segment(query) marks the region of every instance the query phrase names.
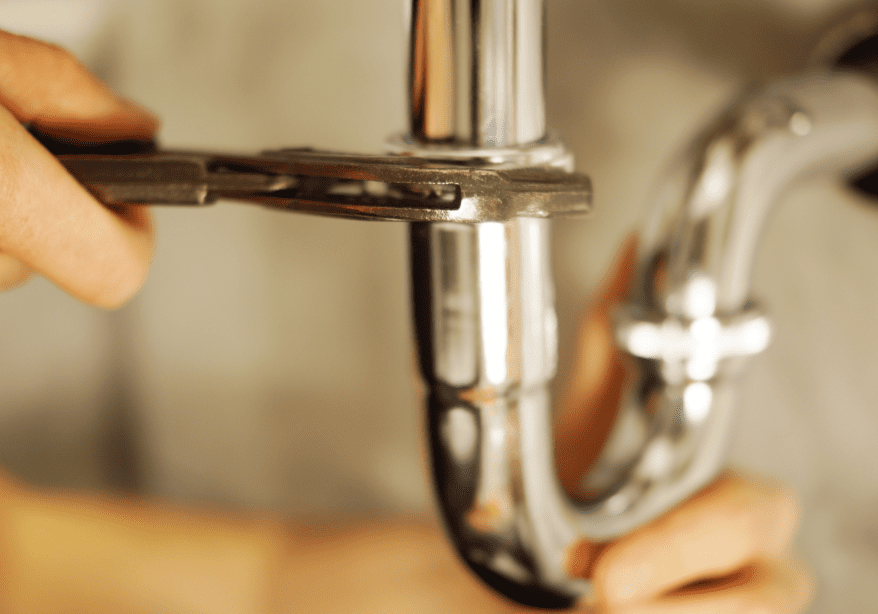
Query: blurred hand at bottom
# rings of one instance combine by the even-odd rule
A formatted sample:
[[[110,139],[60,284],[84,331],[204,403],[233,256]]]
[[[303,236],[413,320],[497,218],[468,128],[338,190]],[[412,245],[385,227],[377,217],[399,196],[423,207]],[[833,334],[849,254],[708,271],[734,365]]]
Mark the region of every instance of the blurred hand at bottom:
[[[40,492],[7,482],[0,487],[0,610],[5,614],[125,614],[163,612],[178,614],[274,614],[300,612],[335,614],[373,614],[432,612],[501,614],[520,611],[489,592],[460,565],[438,528],[424,524],[386,521],[345,526],[302,523],[264,516],[238,516],[146,502]]]

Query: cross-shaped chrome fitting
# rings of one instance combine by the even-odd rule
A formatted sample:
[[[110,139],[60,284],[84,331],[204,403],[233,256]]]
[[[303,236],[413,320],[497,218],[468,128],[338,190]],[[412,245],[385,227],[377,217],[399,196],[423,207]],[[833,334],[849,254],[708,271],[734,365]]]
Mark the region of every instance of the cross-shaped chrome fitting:
[[[771,339],[771,327],[768,319],[756,307],[749,307],[743,311],[730,316],[707,314],[688,319],[672,316],[650,319],[637,317],[631,308],[621,309],[616,320],[616,338],[618,346],[635,357],[661,361],[662,374],[670,384],[679,384],[685,381],[706,381],[713,378],[724,360],[753,356],[765,350]]]

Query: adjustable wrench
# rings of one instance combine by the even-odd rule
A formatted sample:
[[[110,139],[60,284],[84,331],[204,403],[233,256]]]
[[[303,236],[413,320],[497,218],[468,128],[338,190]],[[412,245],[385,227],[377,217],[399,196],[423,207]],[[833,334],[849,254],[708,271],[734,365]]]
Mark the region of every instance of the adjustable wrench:
[[[409,221],[502,222],[519,216],[542,217],[587,213],[591,205],[591,185],[588,176],[550,166],[526,168],[492,168],[400,155],[379,156],[335,153],[304,148],[267,151],[253,156],[222,153],[158,149],[154,143],[129,141],[95,145],[73,145],[30,129],[61,162],[69,172],[101,202],[111,207],[130,203],[204,205],[223,199],[257,203],[274,208],[350,218]]]

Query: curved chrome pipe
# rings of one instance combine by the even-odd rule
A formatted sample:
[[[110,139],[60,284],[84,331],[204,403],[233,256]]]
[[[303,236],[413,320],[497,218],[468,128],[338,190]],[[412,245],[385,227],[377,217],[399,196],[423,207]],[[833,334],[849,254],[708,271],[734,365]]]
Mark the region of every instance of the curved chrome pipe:
[[[585,587],[576,586],[562,573],[564,548],[576,537],[571,524],[551,521],[558,509],[545,509],[543,503],[565,500],[554,476],[549,388],[556,366],[556,327],[553,305],[553,285],[547,255],[550,239],[546,220],[526,220],[525,224],[414,225],[412,229],[413,292],[422,371],[428,385],[427,412],[432,471],[437,500],[451,540],[467,565],[492,587],[522,604],[544,607],[568,607]],[[551,534],[558,528],[566,531],[560,535]]]
[[[805,176],[847,176],[878,159],[878,84],[862,75],[826,70],[774,83],[742,98],[696,141],[680,171],[665,185],[655,210],[657,214],[645,233],[628,303],[617,314],[617,344],[638,359],[639,374],[629,387],[628,402],[596,465],[583,481],[598,496],[625,497],[618,505],[619,514],[584,533],[604,540],[620,535],[653,518],[705,484],[721,467],[733,403],[732,386],[745,358],[764,350],[771,336],[768,322],[748,300],[751,271],[765,218],[784,189]]]
[[[561,489],[555,471],[549,387],[556,371],[556,329],[549,220],[524,218],[505,223],[411,225],[412,289],[421,368],[426,384],[428,426],[434,486],[449,536],[466,564],[487,583],[511,599],[530,606],[564,608],[589,591],[589,583],[566,575],[567,550],[579,539],[610,540],[649,522],[708,483],[721,470],[732,413],[732,383],[745,358],[767,346],[770,327],[747,302],[750,271],[764,217],[785,187],[804,174],[850,172],[878,158],[878,86],[856,75],[825,72],[773,84],[740,100],[696,142],[683,168],[662,192],[657,217],[644,238],[630,302],[618,313],[618,345],[638,358],[639,376],[633,380],[599,459],[583,480],[589,503],[574,503]],[[512,78],[524,49],[542,50],[541,38],[517,46],[509,23],[531,36],[542,33],[540,2],[520,0],[415,0],[412,13],[412,154],[480,164],[521,164],[530,149],[527,144],[542,138],[542,105],[529,106]],[[495,158],[484,152],[499,146]],[[486,74],[487,66],[505,73]],[[551,163],[568,164],[563,155]],[[470,25],[458,23],[476,14]]]

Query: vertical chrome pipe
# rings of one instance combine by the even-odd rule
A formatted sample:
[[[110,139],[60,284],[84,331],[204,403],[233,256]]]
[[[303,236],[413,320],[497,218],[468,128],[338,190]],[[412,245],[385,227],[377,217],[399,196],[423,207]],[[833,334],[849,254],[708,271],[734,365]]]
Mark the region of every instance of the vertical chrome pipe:
[[[545,20],[543,0],[412,0],[410,39],[410,78],[411,138],[420,143],[453,143],[461,148],[521,146],[537,141],[546,134],[545,120],[543,48]]]
[[[548,528],[527,505],[539,488],[559,489],[553,474],[550,389],[556,366],[556,336],[549,223],[548,219],[520,218],[506,223],[458,224],[411,224],[411,263],[413,298],[421,368],[427,387],[427,421],[434,485],[446,528],[461,557],[478,576],[507,597],[526,605],[557,608],[572,606],[577,591],[565,586],[557,571],[564,566],[559,548],[543,548],[540,533]],[[544,4],[542,0],[413,0],[411,14],[410,143],[433,156],[499,164],[513,156],[520,165],[521,154],[545,136],[543,48]],[[545,463],[540,476],[525,476],[522,457],[539,457]]]

